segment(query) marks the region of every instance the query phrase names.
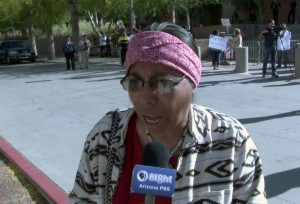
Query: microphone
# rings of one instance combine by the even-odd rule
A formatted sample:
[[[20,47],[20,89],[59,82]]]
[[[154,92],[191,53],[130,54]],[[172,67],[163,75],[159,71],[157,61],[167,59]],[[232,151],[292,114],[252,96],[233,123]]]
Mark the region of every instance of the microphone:
[[[168,168],[169,158],[169,151],[165,145],[157,141],[153,141],[145,145],[143,150],[142,165],[136,165],[133,171],[131,191],[135,193],[145,194],[145,204],[155,204],[155,195],[170,197],[172,197],[174,193],[176,172],[175,169]]]
[[[169,158],[169,152],[165,145],[159,142],[155,141],[154,141],[145,145],[143,151],[142,164],[146,166],[152,166],[164,168],[168,168]],[[146,194],[145,197],[145,204],[155,204],[155,195]]]
[[[167,148],[163,143],[157,141],[153,141],[145,145],[143,151],[142,164],[146,166],[152,166],[164,168],[168,168],[169,158],[169,152]]]

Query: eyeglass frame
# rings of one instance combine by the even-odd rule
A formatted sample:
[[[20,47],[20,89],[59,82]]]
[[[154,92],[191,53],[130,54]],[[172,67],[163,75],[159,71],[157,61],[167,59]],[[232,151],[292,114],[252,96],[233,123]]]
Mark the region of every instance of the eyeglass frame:
[[[187,75],[183,75],[180,79],[177,80],[165,79],[158,80],[160,79],[151,79],[147,81],[145,81],[141,79],[128,79],[128,75],[125,75],[120,81],[121,86],[122,84],[123,89],[129,92],[129,84],[130,80],[135,80],[139,82],[140,83],[141,81],[141,85],[140,89],[134,91],[130,91],[132,92],[141,91],[146,83],[148,83],[150,88],[153,92],[157,92],[156,91],[161,94],[169,93],[173,93],[175,86],[176,86],[187,77],[185,76]],[[152,82],[152,83],[155,82],[156,84],[157,85],[159,81],[167,81],[169,85],[170,84],[171,84],[170,91],[164,91],[166,92],[159,91],[159,88],[155,87],[151,88],[153,87],[149,84]],[[127,89],[126,87],[123,83],[127,81]],[[156,88],[157,90],[154,89]]]

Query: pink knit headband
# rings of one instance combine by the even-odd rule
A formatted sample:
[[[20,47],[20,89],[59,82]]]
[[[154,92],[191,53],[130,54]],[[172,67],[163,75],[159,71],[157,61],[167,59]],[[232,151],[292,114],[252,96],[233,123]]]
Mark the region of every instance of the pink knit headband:
[[[126,55],[126,59],[125,63],[126,71],[128,72],[130,67],[134,64],[141,61],[145,62],[149,62],[162,64],[179,71],[188,77],[195,85],[197,87],[199,83],[201,75],[201,71],[202,67],[200,59],[190,47],[178,38],[170,34],[164,32],[158,31],[144,31],[134,36],[130,42],[128,48]]]

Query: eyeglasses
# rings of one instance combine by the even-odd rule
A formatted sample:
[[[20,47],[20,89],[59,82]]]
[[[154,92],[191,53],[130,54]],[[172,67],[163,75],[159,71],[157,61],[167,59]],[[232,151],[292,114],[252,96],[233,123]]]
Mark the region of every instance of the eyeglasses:
[[[148,83],[150,87],[153,92],[157,92],[161,94],[168,93],[172,93],[174,89],[174,87],[180,83],[185,77],[185,75],[176,81],[172,80],[160,79],[162,80],[156,79],[150,79],[149,81],[145,81],[140,79],[129,79],[125,76],[120,82],[124,90],[132,92],[140,91],[144,87],[145,83]]]

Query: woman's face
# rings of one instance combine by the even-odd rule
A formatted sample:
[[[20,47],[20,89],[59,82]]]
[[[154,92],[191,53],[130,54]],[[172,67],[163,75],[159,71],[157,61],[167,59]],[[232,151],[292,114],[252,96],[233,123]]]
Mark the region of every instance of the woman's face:
[[[129,96],[136,111],[138,118],[151,133],[167,133],[179,127],[184,127],[187,123],[189,107],[191,103],[194,91],[192,83],[185,77],[179,84],[175,86],[172,93],[157,93],[152,91],[148,83],[145,83],[143,88],[138,91],[129,91]],[[131,79],[139,79],[147,82],[154,79],[164,80],[164,79],[176,81],[183,77],[183,74],[164,65],[148,62],[138,62],[132,66],[128,77]]]
[[[275,26],[275,22],[273,21],[272,21],[268,24],[269,26],[269,28],[271,28]]]

